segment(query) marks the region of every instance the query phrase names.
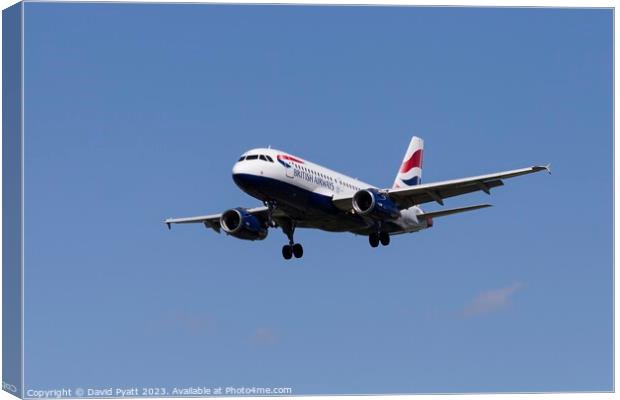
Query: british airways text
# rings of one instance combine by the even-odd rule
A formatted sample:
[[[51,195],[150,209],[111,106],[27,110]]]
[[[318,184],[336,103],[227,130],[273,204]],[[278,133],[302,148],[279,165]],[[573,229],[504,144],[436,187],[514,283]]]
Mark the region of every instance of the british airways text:
[[[308,182],[313,183],[328,188],[333,191],[335,187],[333,183],[316,175],[311,174],[301,170],[294,168],[294,177],[298,178],[303,179]]]

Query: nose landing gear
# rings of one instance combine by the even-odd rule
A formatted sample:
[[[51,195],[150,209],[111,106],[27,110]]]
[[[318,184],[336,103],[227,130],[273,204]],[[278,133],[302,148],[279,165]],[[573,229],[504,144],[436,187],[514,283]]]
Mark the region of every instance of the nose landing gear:
[[[386,232],[380,232],[379,234],[379,238],[382,245],[384,246],[388,246],[390,243],[390,235]]]
[[[375,232],[374,232],[370,234],[369,235],[369,242],[370,246],[374,248],[378,246],[379,244],[379,234]]]
[[[380,243],[384,246],[386,246],[390,244],[390,237],[389,233],[382,231],[380,232],[374,232],[369,234],[369,243],[372,248],[378,247],[379,243]]]
[[[303,249],[302,245],[298,243],[293,243],[295,244],[290,244],[282,246],[282,254],[284,258],[288,260],[292,258],[293,256],[296,258],[301,258],[303,255]]]
[[[275,201],[265,201],[264,204],[268,207],[267,216],[267,222],[269,227],[276,227],[277,225],[273,219],[273,214],[274,212],[277,208],[277,202]]]
[[[293,254],[292,250],[292,246],[288,245],[284,245],[282,248],[282,254],[284,258],[284,259],[288,260],[291,259]]]
[[[287,223],[281,224],[284,232],[287,236],[289,240],[289,244],[282,246],[282,254],[285,260],[290,260],[293,256],[296,258],[301,258],[303,255],[303,246],[299,243],[294,243],[294,238],[293,238],[295,227],[295,222],[290,219]]]

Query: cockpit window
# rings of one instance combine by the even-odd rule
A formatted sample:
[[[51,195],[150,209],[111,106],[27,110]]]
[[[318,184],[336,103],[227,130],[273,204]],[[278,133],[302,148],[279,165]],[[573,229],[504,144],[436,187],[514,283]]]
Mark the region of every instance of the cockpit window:
[[[238,162],[240,162],[246,160],[254,160],[259,159],[263,161],[274,162],[274,160],[268,155],[261,155],[255,154],[253,155],[244,155],[239,158]]]

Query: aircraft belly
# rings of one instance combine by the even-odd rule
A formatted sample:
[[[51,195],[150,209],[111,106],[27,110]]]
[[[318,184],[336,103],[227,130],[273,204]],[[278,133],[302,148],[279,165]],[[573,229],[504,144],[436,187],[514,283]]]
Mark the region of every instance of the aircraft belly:
[[[330,196],[312,191],[282,180],[256,175],[234,175],[235,182],[248,194],[263,201],[275,200],[282,211],[289,216],[297,221],[297,226],[301,228],[313,228],[336,232],[354,231],[366,228],[369,223],[359,216],[346,213],[334,206]]]

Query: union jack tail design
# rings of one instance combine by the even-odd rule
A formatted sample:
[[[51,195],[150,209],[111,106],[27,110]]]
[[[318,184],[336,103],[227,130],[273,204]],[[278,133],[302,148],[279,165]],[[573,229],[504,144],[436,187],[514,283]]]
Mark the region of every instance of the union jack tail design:
[[[423,141],[421,138],[414,136],[412,138],[404,158],[394,182],[393,187],[398,188],[408,187],[417,185],[421,183],[423,152]]]

